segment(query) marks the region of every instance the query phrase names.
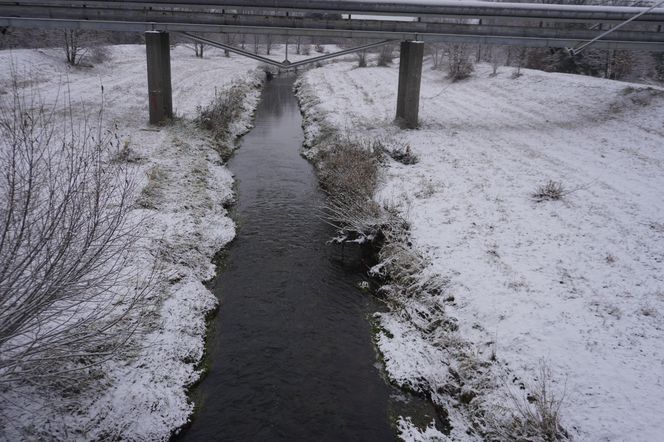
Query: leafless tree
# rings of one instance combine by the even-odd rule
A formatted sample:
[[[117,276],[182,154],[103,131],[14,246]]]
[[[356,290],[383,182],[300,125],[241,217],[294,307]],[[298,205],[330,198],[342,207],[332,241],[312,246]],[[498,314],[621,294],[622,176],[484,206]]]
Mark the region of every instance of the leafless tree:
[[[132,233],[136,225],[130,221],[129,213],[133,202],[134,181],[130,172],[122,162],[111,160],[120,143],[116,136],[102,131],[101,110],[96,118],[78,124],[69,102],[64,107],[64,117],[57,105],[46,106],[35,91],[20,91],[15,76],[12,91],[0,99],[0,387],[15,382],[46,383],[76,378],[72,374],[95,365],[112,355],[127,342],[139,322],[135,307],[146,292],[150,282],[131,273],[128,266],[130,245],[136,239]]]
[[[460,44],[450,44],[448,47],[448,77],[455,81],[464,79],[470,76],[474,69],[473,63],[470,59],[470,54],[471,46]]]
[[[80,63],[85,54],[86,50],[82,45],[83,30],[63,30],[64,44],[64,48],[67,62],[72,65],[76,65]]]
[[[259,52],[259,44],[260,42],[258,33],[253,35],[254,50],[254,54],[258,54]]]
[[[196,42],[194,42],[193,47],[193,48],[195,52],[195,56],[198,58],[204,58],[204,56],[205,44]]]
[[[238,36],[238,34],[225,33],[224,36],[224,43],[229,46],[233,46]],[[226,57],[230,57],[230,51],[226,49],[224,49],[224,54]]]
[[[490,45],[485,53],[488,60],[492,67],[492,72],[491,76],[497,76],[498,68],[504,64],[506,60],[506,51],[504,46],[500,46]]]
[[[521,76],[521,70],[526,60],[527,52],[527,48],[523,47],[510,47],[508,51],[508,60],[513,62],[512,63],[516,66],[512,74],[512,78],[517,78]]]
[[[432,69],[440,69],[441,67],[444,53],[442,44],[437,43],[431,43],[426,46],[431,53],[432,61]]]
[[[301,36],[297,36],[296,41],[296,54],[300,55],[301,53],[301,41],[302,37]]]
[[[386,44],[381,46],[379,51],[378,62],[377,61],[378,66],[387,66],[392,64],[394,56],[394,45],[390,44]]]
[[[362,68],[363,67],[367,67],[367,50],[362,50],[355,53],[358,59],[358,67]]]
[[[63,30],[63,48],[65,52],[67,62],[73,66],[81,65],[85,61],[95,63],[100,63],[105,61],[109,58],[108,43],[110,39],[108,34],[101,31],[86,31],[78,29],[79,30]]]
[[[271,34],[267,34],[265,35],[266,45],[266,54],[269,55],[270,55],[272,47],[273,41],[273,37]]]

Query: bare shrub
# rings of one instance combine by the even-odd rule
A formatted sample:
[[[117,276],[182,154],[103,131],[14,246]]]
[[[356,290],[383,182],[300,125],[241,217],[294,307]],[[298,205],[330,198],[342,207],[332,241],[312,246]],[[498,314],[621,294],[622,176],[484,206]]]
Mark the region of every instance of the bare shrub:
[[[432,63],[432,69],[436,70],[441,68],[443,60],[444,50],[443,45],[436,43],[428,43],[425,47],[431,55]]]
[[[126,165],[110,160],[119,151],[119,140],[111,133],[102,133],[101,110],[94,124],[87,118],[80,125],[75,121],[68,103],[61,121],[56,106],[48,108],[35,92],[23,93],[15,82],[11,93],[0,101],[0,387],[15,382],[68,386],[78,384],[84,371],[110,357],[128,341],[140,320],[133,309],[146,293],[149,283],[128,270],[129,250],[135,239],[132,232],[136,225],[129,218],[134,191],[134,180]]]
[[[565,394],[564,390],[558,397],[552,390],[552,378],[551,371],[544,362],[540,361],[538,376],[532,385],[525,385],[521,388],[515,389],[508,381],[504,380],[505,389],[507,393],[507,405],[497,407],[498,415],[502,415],[502,418],[492,418],[488,423],[488,435],[495,439],[502,440],[537,440],[551,442],[568,439],[568,435],[562,426],[560,420],[560,413]]]
[[[363,67],[367,67],[367,52],[368,51],[365,50],[361,51],[355,52],[358,59],[358,67],[363,68]]]
[[[493,77],[497,76],[499,66],[505,63],[506,55],[506,49],[502,46],[489,46],[487,59],[490,63],[492,68],[492,73],[489,75]]]
[[[462,80],[468,78],[474,70],[474,66],[470,58],[470,48],[466,45],[457,44],[453,45],[450,45],[448,51],[448,77],[454,81]]]
[[[89,58],[90,62],[95,64],[99,64],[103,63],[107,61],[111,58],[111,53],[109,47],[105,45],[98,44],[90,47]]]
[[[106,61],[110,58],[110,50],[105,44],[105,34],[90,31],[86,31],[78,29],[69,29],[63,31],[63,50],[64,48],[67,63],[73,66],[80,66],[85,63],[102,63]]]
[[[532,195],[535,200],[539,202],[547,200],[560,200],[566,193],[563,184],[560,182],[549,180],[546,184],[539,186],[536,190]]]
[[[78,65],[85,54],[86,50],[82,45],[83,41],[83,31],[81,30],[68,29],[63,31],[64,44],[63,47],[65,52],[66,60],[70,65]]]
[[[377,66],[388,66],[392,64],[394,57],[394,53],[393,55],[394,50],[393,46],[389,44],[381,46],[377,62]]]
[[[511,75],[511,79],[518,79],[521,75],[521,69],[526,61],[527,53],[527,48],[523,47],[519,47],[515,48],[513,47],[509,47],[508,52],[508,63],[511,62],[515,67]]]
[[[195,57],[200,58],[204,58],[205,48],[206,50],[206,45],[202,43],[194,42],[193,41],[193,46],[186,45],[189,47],[194,51],[195,55]]]

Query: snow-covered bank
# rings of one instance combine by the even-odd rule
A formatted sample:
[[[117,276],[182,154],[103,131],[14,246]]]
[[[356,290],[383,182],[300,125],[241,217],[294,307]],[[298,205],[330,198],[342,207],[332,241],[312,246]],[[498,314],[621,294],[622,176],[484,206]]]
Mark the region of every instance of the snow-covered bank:
[[[198,106],[206,106],[233,81],[243,92],[241,117],[229,125],[228,142],[248,130],[260,93],[261,74],[256,62],[236,57],[226,58],[221,51],[208,51],[205,59],[195,58],[193,51],[179,46],[172,51],[173,98],[176,120],[170,125],[148,127],[145,52],[144,46],[119,46],[110,48],[111,59],[92,68],[68,68],[60,49],[0,51],[0,94],[11,90],[11,68],[21,75],[20,87],[35,88],[46,103],[62,102],[65,90],[69,94],[76,124],[88,113],[97,112],[103,91],[105,125],[119,134],[123,149],[122,159],[133,167],[140,181],[133,216],[143,220],[132,259],[133,271],[147,275],[155,267],[157,271],[150,296],[142,306],[148,314],[134,337],[139,345],[133,355],[118,355],[103,365],[104,378],[99,386],[68,397],[33,387],[21,386],[2,392],[3,405],[0,414],[0,439],[13,440],[167,440],[173,431],[187,422],[193,408],[187,397],[187,389],[201,374],[195,369],[204,351],[205,317],[216,306],[217,300],[202,284],[214,275],[213,256],[235,236],[235,226],[224,207],[233,200],[233,177],[222,162],[213,142],[193,122]]]
[[[412,166],[390,161],[385,168],[377,200],[394,208],[409,221],[412,246],[432,263],[425,271],[437,273],[449,281],[442,294],[401,300],[399,309],[378,316],[383,330],[377,341],[392,380],[427,395],[447,409],[452,426],[450,438],[460,440],[479,438],[465,431],[510,427],[510,412],[525,403],[540,381],[542,364],[551,372],[545,386],[563,400],[560,411],[563,425],[572,437],[581,440],[656,440],[664,429],[660,408],[664,400],[664,203],[660,193],[664,183],[664,90],[586,77],[522,70],[523,75],[513,80],[507,68],[490,78],[490,68],[481,65],[470,80],[451,84],[442,73],[424,66],[419,131],[400,131],[393,125],[398,67],[356,69],[352,63],[335,63],[305,73],[299,87],[308,143],[313,146],[330,135],[357,136],[408,146],[420,161]],[[562,200],[537,202],[531,195],[549,180],[562,182],[565,190]],[[402,435],[412,437],[413,429],[401,420]],[[479,411],[494,414],[484,421]]]

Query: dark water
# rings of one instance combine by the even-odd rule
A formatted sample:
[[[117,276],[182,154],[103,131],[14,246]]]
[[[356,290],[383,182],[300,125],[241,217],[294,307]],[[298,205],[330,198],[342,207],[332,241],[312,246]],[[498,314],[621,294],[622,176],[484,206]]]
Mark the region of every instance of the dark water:
[[[237,209],[238,233],[226,256],[227,265],[212,287],[221,302],[210,338],[209,353],[210,371],[193,393],[198,409],[192,425],[178,439],[192,441],[269,441],[278,440],[301,441],[387,441],[395,439],[388,418],[389,389],[376,367],[367,314],[375,309],[371,299],[356,288],[365,270],[359,257],[324,244],[334,231],[317,216],[323,197],[318,189],[312,166],[298,154],[303,140],[300,113],[292,90],[293,78],[278,77],[266,84],[256,117],[255,127],[244,139],[230,166],[239,184]]]

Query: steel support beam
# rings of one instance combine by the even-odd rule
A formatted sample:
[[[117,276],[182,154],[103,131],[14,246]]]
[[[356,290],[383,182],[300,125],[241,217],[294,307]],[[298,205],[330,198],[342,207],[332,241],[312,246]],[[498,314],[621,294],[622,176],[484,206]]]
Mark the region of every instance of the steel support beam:
[[[396,121],[401,127],[410,129],[417,128],[418,122],[420,91],[424,44],[422,41],[402,41],[400,47],[400,61],[398,83]]]
[[[151,31],[145,33],[147,60],[148,88],[149,104],[149,120],[151,124],[157,124],[173,117],[170,56],[169,34],[165,32],[159,32]]]
[[[346,55],[365,50],[381,46],[393,42],[393,40],[387,40],[363,45],[339,51],[294,62],[279,62],[269,58],[257,55],[253,53],[222,43],[200,36],[185,32],[181,32],[179,35],[196,42],[223,49],[237,54],[252,59],[286,70],[292,70],[302,66]]]

